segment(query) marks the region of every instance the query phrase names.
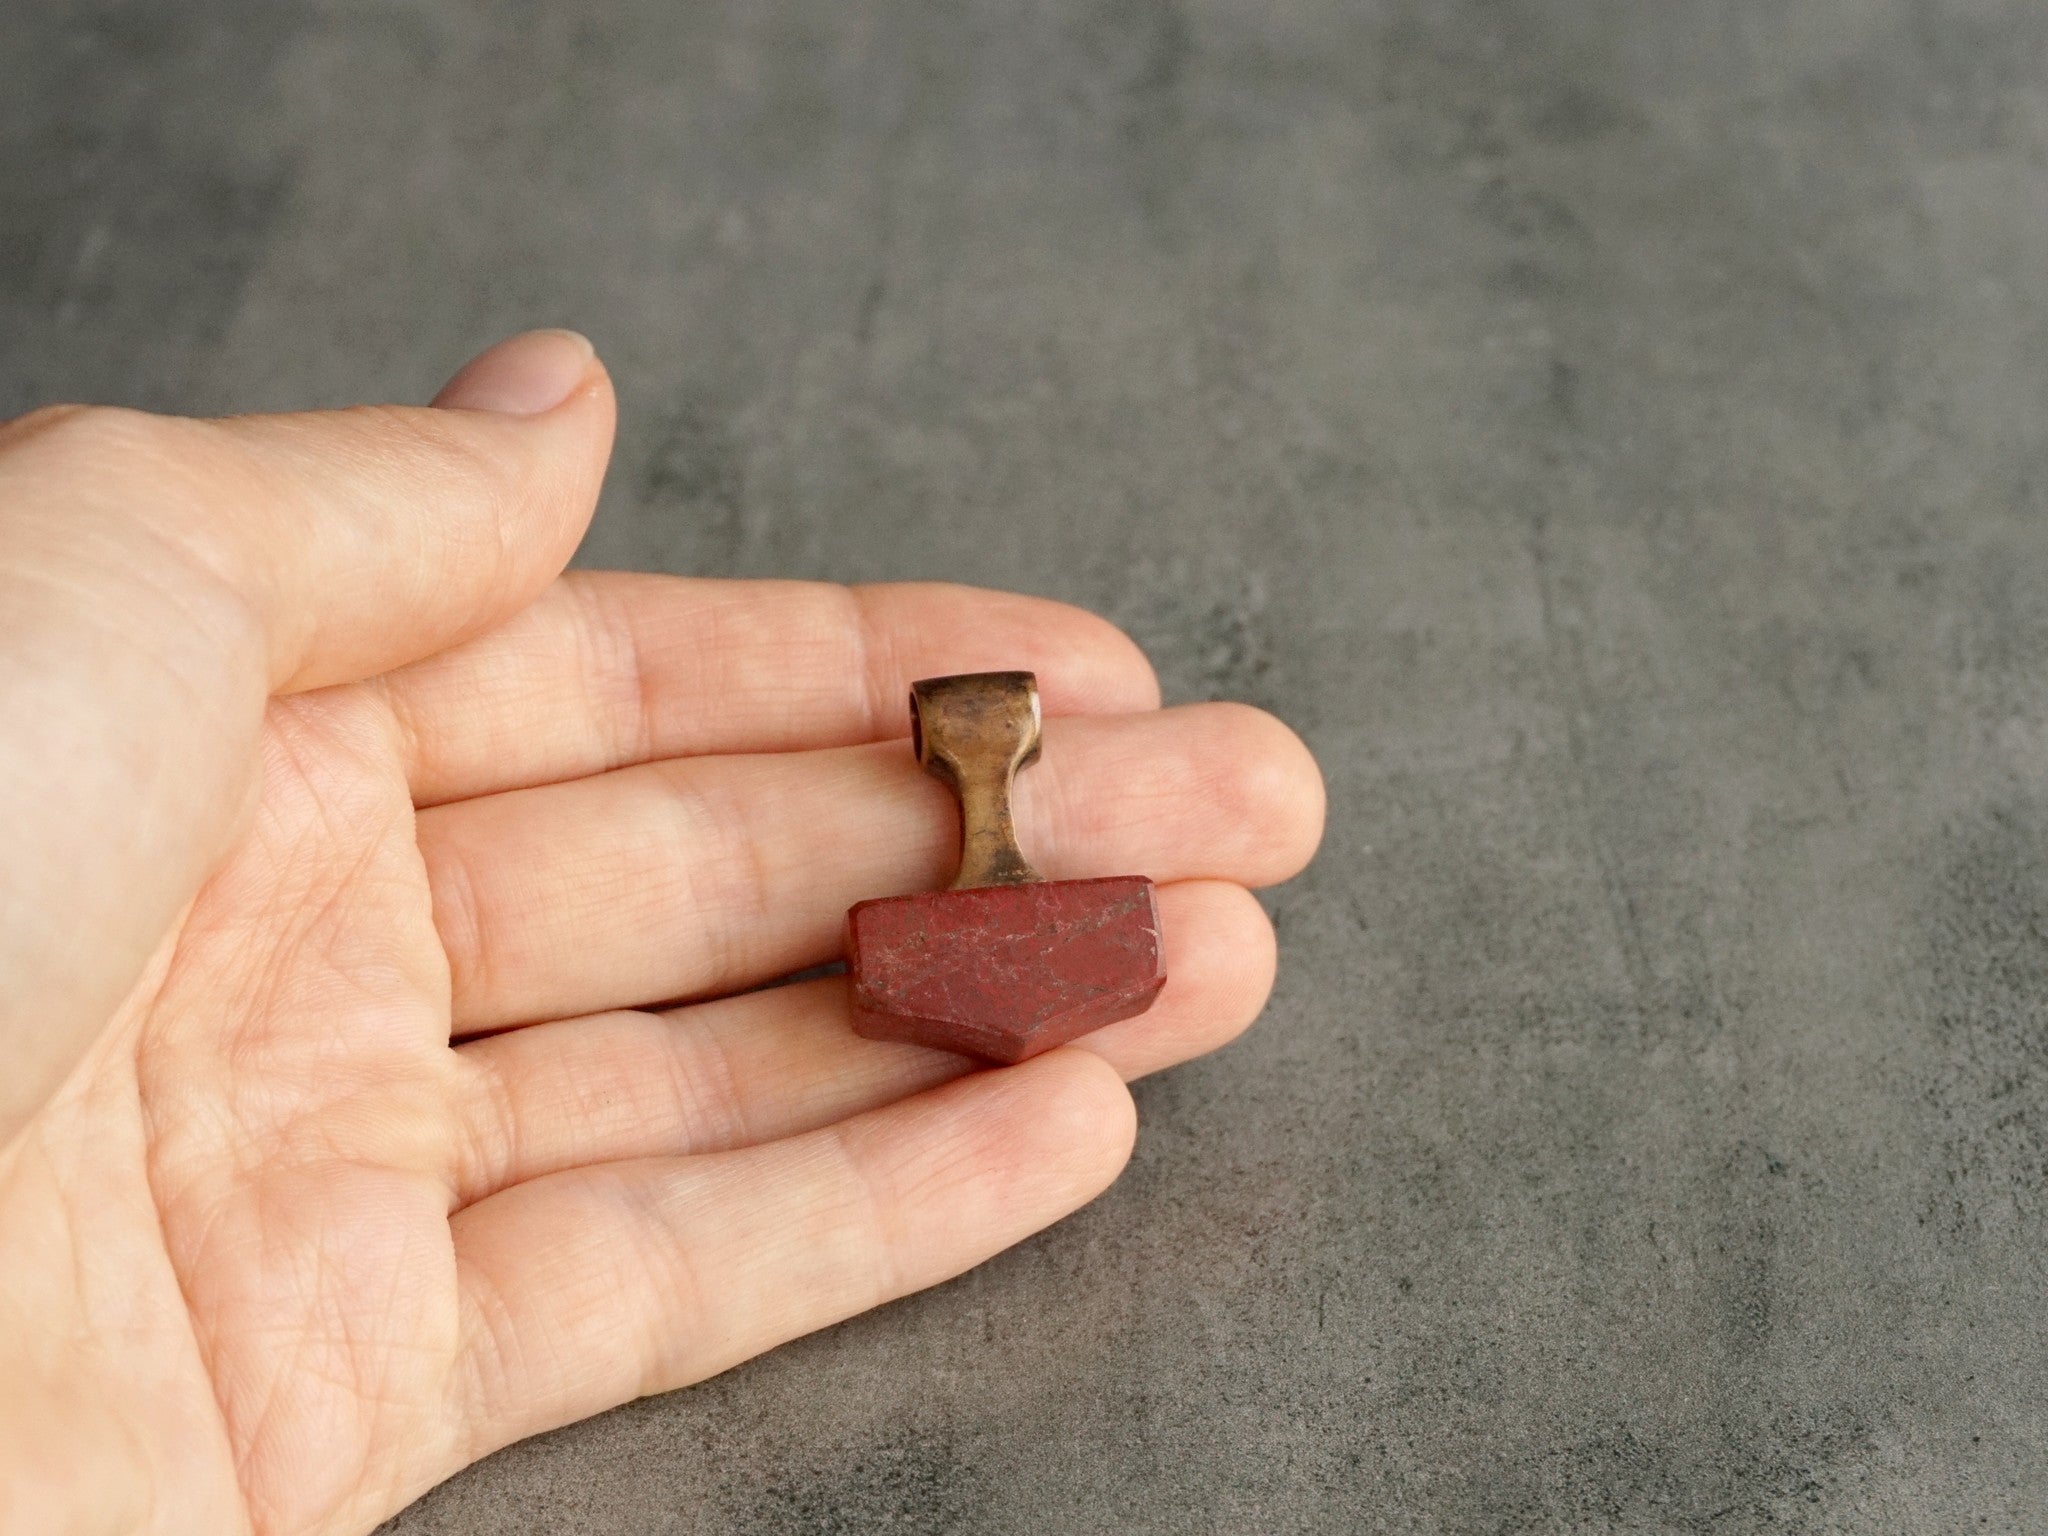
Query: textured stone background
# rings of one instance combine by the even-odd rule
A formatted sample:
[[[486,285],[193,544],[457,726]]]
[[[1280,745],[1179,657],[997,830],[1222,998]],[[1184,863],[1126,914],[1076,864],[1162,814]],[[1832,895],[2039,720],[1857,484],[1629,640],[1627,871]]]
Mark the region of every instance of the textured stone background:
[[[0,2],[0,412],[63,396],[206,410],[423,396],[474,347],[534,321],[581,325],[605,349],[624,398],[618,461],[585,561],[712,573],[950,577],[1050,592],[1110,612],[1149,645],[1175,698],[1248,697],[1294,720],[1328,762],[1334,815],[1321,863],[1274,899],[1287,963],[1267,1024],[1232,1052],[1143,1087],[1138,1161],[1096,1207],[966,1279],[729,1374],[499,1455],[391,1523],[391,1534],[634,1533],[1928,1532],[2041,1529],[2048,1463],[2048,9],[2035,0],[900,0],[614,0],[604,3]]]

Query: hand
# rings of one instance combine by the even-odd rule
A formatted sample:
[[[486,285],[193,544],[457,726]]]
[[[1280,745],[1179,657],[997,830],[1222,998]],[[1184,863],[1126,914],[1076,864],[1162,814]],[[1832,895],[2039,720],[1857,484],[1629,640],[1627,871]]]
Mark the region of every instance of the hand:
[[[361,1533],[464,1464],[516,1438],[712,1374],[797,1335],[956,1274],[1089,1200],[1118,1174],[1134,1135],[1124,1082],[1226,1042],[1261,1008],[1275,963],[1271,929],[1246,887],[1298,871],[1319,837],[1323,791],[1308,754],[1278,722],[1235,705],[1161,710],[1137,649],[1101,620],[1048,602],[941,586],[842,587],[559,573],[592,512],[613,430],[609,381],[580,337],[541,331],[486,352],[427,407],[194,421],[99,409],[39,411],[0,430],[0,1505],[0,1531]],[[900,741],[910,678],[1002,666],[1037,670],[1048,708],[1045,761],[1019,784],[1023,837],[1051,876],[1146,872],[1159,879],[1171,981],[1152,1012],[1019,1067],[979,1072],[951,1055],[853,1037],[841,978],[746,991],[832,957],[851,901],[943,883],[954,840],[951,805]]]

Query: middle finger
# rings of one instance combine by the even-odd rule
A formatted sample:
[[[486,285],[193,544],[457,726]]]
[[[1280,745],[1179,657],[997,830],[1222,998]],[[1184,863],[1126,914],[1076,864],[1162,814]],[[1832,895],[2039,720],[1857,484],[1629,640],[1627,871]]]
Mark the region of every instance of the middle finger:
[[[922,773],[900,742],[808,752],[680,759],[629,767],[592,778],[458,802],[420,812],[417,832],[450,965],[455,1033],[739,990],[836,956],[846,908],[858,900],[942,884],[957,853],[957,814],[945,789]],[[1032,859],[1051,879],[1134,873],[1161,879],[1215,878],[1259,886],[1292,876],[1312,853],[1323,815],[1320,779],[1303,745],[1274,718],[1243,706],[1210,704],[1124,717],[1047,720],[1044,761],[1018,779],[1019,832]]]

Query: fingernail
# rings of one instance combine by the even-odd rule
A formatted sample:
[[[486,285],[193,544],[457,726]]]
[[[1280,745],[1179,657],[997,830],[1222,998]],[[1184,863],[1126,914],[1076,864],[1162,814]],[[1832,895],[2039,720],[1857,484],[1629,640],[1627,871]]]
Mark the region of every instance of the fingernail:
[[[563,402],[583,378],[595,351],[590,341],[579,333],[558,329],[530,331],[507,339],[484,351],[459,370],[432,402],[437,407],[487,411],[524,416],[545,413]]]

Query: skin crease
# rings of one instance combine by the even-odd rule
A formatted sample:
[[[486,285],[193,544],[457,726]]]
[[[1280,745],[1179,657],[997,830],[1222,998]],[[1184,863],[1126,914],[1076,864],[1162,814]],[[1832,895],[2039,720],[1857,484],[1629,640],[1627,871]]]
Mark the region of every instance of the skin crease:
[[[958,1273],[1090,1200],[1119,1173],[1136,1129],[1124,1081],[1223,1045],[1257,1015],[1273,979],[1273,935],[1249,888],[1295,874],[1320,838],[1323,786],[1306,749],[1276,720],[1232,705],[1162,710],[1144,658],[1107,623],[1053,603],[929,584],[861,589],[561,572],[593,509],[612,435],[610,382],[580,336],[535,331],[483,354],[429,406],[195,422],[98,409],[39,411],[0,433],[0,1082],[0,1533],[361,1533],[494,1447],[641,1395],[687,1385],[807,1331]],[[853,900],[941,883],[957,837],[948,800],[910,761],[900,700],[914,677],[1003,667],[1035,669],[1046,697],[1045,762],[1019,783],[1021,837],[1051,877],[1144,873],[1159,881],[1170,983],[1153,1011],[1013,1069],[851,1035],[842,980],[751,990],[835,953],[838,916]]]

